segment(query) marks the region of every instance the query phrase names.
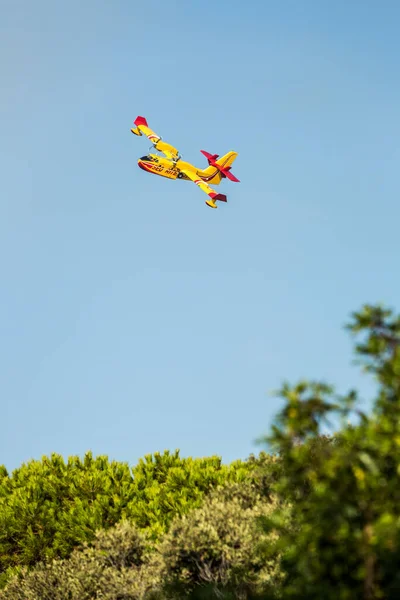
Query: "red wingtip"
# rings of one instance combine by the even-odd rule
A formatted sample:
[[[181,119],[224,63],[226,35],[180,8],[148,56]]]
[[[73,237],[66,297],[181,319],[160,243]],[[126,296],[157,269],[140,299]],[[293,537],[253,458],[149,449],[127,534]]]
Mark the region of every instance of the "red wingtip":
[[[142,116],[138,116],[134,122],[135,125],[137,126],[141,125],[148,126],[147,120],[143,117]]]

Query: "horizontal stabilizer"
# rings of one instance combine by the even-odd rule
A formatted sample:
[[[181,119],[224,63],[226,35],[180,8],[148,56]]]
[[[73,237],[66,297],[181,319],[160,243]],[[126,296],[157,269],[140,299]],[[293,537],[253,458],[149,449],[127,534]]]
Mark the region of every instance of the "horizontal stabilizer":
[[[210,165],[214,163],[211,161],[217,160],[219,156],[218,154],[211,155],[211,154],[203,150],[201,150],[201,153],[207,158]]]
[[[230,171],[231,167],[224,167],[218,164],[217,160],[219,155],[217,154],[212,155],[202,149],[201,152],[207,159],[209,164],[217,168],[221,174],[223,178],[227,178],[235,183],[241,181],[235,177]]]

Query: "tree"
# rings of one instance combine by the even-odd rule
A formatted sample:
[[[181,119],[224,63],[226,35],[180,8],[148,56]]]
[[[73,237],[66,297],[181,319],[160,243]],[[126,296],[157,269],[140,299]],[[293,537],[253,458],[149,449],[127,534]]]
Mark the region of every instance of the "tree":
[[[23,465],[10,476],[4,468],[0,471],[0,588],[14,570],[24,566],[33,566],[41,561],[68,557],[74,548],[94,539],[95,531],[112,527],[121,520],[128,519],[137,525],[139,529],[149,531],[155,541],[167,529],[170,522],[177,515],[185,514],[193,507],[200,505],[203,497],[215,486],[228,481],[241,481],[254,465],[238,461],[229,465],[223,465],[219,456],[201,459],[181,458],[177,452],[148,455],[131,469],[127,463],[110,462],[107,457],[101,456],[95,458],[88,452],[82,461],[79,457],[70,457],[67,462],[57,454]]]
[[[160,584],[157,573],[148,568],[148,556],[151,546],[145,534],[139,532],[137,528],[128,522],[122,522],[109,530],[96,532],[92,546],[85,544],[82,549],[75,549],[69,558],[62,560],[58,559],[39,564],[32,570],[25,569],[11,580],[0,594],[1,600],[91,600],[96,597],[105,600],[143,600],[150,590],[157,590]]]
[[[157,551],[161,559],[160,574],[166,592],[174,593],[174,598],[198,598],[213,597],[242,599],[259,597],[267,591],[271,594],[278,591],[281,576],[278,556],[272,556],[265,562],[257,549],[261,541],[266,545],[274,534],[261,536],[257,524],[257,517],[269,514],[276,503],[263,499],[252,485],[242,483],[213,490],[204,500],[201,507],[194,509],[184,516],[173,521],[170,529],[161,542]]]
[[[91,600],[95,598],[106,600],[173,600],[209,598],[240,599],[260,598],[265,591],[276,599],[281,577],[278,556],[265,562],[257,549],[260,542],[268,544],[272,534],[260,536],[256,520],[257,516],[270,513],[274,505],[261,497],[254,485],[246,481],[217,488],[203,498],[202,506],[174,519],[168,532],[155,544],[150,535],[129,522],[122,522],[110,529],[97,532],[92,545],[85,544],[83,549],[75,549],[69,558],[52,560],[21,572],[13,577],[0,595],[0,600]]]
[[[283,552],[283,567],[286,573],[283,597],[293,599],[371,600],[381,598],[392,600],[400,596],[400,573],[398,569],[400,552],[400,317],[395,317],[391,311],[380,307],[365,305],[361,311],[352,315],[352,320],[347,327],[356,336],[365,334],[356,347],[356,354],[366,370],[374,375],[379,387],[373,409],[369,417],[357,409],[357,394],[353,390],[344,396],[337,395],[331,386],[318,382],[302,382],[294,386],[285,385],[279,394],[286,402],[277,418],[271,434],[265,439],[281,456],[282,470],[274,491],[290,501],[290,506],[280,507],[271,518],[263,520],[265,531],[280,530],[280,537],[276,549]],[[334,417],[343,419],[341,429],[329,443],[324,442],[318,447],[322,426]],[[347,423],[352,413],[358,417],[354,425]]]

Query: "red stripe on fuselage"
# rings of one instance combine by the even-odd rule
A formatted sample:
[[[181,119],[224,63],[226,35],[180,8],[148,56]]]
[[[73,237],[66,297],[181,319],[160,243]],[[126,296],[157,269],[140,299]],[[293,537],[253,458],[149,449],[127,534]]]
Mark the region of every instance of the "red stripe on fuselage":
[[[151,173],[158,174],[153,171],[152,168],[148,167],[145,163],[141,162],[138,162],[138,165],[141,169]]]

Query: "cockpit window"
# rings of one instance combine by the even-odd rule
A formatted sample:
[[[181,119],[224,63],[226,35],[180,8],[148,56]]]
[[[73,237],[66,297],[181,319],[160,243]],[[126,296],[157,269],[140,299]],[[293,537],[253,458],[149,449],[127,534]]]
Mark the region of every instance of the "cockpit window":
[[[146,156],[141,157],[140,160],[146,161],[153,162],[157,163],[159,159],[153,156],[146,155]]]

